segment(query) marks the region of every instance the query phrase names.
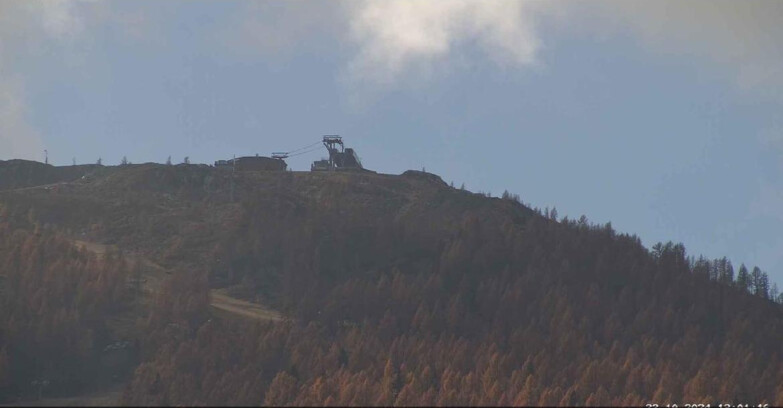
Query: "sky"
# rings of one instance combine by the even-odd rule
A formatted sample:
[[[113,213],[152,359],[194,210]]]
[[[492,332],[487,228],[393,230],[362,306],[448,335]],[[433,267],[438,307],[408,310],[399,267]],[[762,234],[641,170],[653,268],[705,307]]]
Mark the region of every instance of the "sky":
[[[199,164],[239,156],[292,150],[318,142],[323,134],[340,134],[372,171],[397,174],[409,169],[425,169],[458,186],[499,196],[506,189],[536,208],[556,207],[560,216],[575,218],[585,214],[592,223],[610,223],[620,232],[638,235],[648,247],[659,241],[684,242],[689,254],[729,258],[735,264],[757,265],[783,284],[783,113],[783,1],[637,1],[629,0],[553,1],[405,0],[361,1],[130,1],[4,0],[0,2],[0,160],[19,158],[43,161],[45,149],[52,164],[91,163],[118,164],[124,156],[134,163],[190,160]],[[322,149],[288,159],[289,167],[303,171],[327,153]]]

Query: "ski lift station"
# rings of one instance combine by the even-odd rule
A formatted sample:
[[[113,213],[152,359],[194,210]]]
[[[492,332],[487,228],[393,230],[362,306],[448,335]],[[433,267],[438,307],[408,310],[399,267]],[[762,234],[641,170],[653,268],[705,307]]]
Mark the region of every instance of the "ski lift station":
[[[319,145],[323,145],[328,153],[328,158],[324,158],[314,161],[311,166],[311,171],[347,171],[364,169],[360,160],[354,149],[345,147],[342,137],[335,135],[324,135],[321,141],[301,148],[286,152],[278,152],[272,153],[271,157],[259,156],[259,155],[235,158],[227,160],[219,160],[214,163],[215,168],[230,168],[236,171],[287,171],[287,165],[284,159],[314,152],[321,149]]]

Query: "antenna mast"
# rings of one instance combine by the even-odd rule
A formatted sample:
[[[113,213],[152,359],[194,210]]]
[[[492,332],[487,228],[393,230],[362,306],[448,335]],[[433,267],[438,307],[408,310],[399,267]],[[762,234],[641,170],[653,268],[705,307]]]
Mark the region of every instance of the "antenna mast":
[[[233,204],[234,200],[234,181],[236,165],[236,156],[235,154],[233,155],[232,166],[231,184],[230,195],[230,200]]]

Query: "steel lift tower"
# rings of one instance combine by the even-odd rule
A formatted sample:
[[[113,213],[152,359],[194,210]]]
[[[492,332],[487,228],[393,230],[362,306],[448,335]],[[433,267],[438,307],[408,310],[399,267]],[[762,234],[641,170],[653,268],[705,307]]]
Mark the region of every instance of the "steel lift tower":
[[[323,138],[323,144],[327,149],[329,153],[329,169],[334,169],[334,168],[342,165],[340,158],[344,152],[344,145],[341,137],[337,135],[325,135]],[[339,151],[337,146],[339,145]]]

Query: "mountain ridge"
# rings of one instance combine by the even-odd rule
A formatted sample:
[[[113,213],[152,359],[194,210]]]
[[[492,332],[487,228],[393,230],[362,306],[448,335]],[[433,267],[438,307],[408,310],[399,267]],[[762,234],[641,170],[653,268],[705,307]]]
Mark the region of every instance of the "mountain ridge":
[[[38,231],[42,246],[52,233],[117,246],[122,252],[137,253],[173,272],[137,317],[145,321],[134,330],[139,358],[125,388],[124,404],[268,403],[323,404],[512,404],[551,405],[729,401],[783,403],[783,350],[778,340],[783,334],[783,313],[780,306],[736,283],[730,264],[691,259],[682,245],[661,244],[648,251],[636,237],[581,221],[552,219],[509,198],[494,198],[449,187],[438,176],[416,171],[395,175],[365,173],[231,172],[205,166],[144,164],[115,167],[61,184],[0,192],[0,224],[9,230]],[[272,306],[290,319],[279,322],[257,323],[226,318],[209,311],[210,291],[219,289],[221,295]],[[6,254],[24,254],[24,239],[7,236]],[[25,277],[22,265],[15,276]]]

